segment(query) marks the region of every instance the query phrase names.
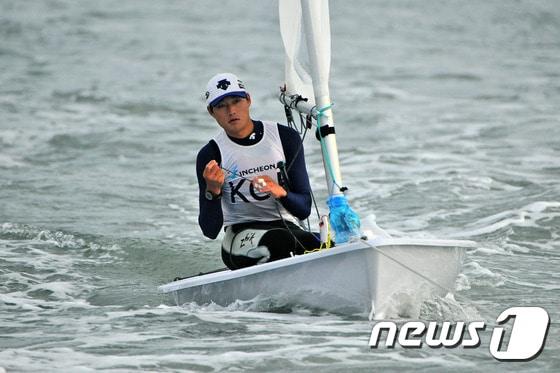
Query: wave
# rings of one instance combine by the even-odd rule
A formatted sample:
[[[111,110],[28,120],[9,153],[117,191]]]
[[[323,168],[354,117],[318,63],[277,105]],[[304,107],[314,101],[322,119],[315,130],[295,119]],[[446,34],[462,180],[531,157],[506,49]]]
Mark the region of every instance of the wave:
[[[15,157],[5,154],[0,154],[0,168],[10,169],[15,168],[19,168],[27,166],[27,163],[19,158],[20,157]]]
[[[83,297],[95,288],[96,278],[95,273],[91,273],[86,269],[117,261],[123,250],[117,245],[103,245],[75,235],[59,231],[42,230],[33,226],[9,223],[2,223],[0,227],[0,248],[3,254],[0,260],[3,270],[0,274],[0,280],[2,284],[1,301],[8,306],[23,309],[50,308],[57,308],[69,306],[83,306],[89,303]]]
[[[463,238],[484,236],[513,227],[540,227],[539,221],[548,220],[555,218],[560,217],[560,202],[552,201],[537,201],[529,204],[517,209],[508,210],[480,219],[470,225],[472,228],[451,235],[451,237]]]

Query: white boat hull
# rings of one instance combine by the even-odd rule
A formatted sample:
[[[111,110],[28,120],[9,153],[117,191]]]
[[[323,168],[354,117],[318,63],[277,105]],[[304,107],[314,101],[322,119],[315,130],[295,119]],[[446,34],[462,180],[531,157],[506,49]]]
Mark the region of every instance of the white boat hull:
[[[375,318],[383,318],[387,314],[404,314],[410,317],[416,317],[422,301],[434,295],[443,295],[452,290],[461,266],[465,248],[475,246],[471,241],[423,240],[380,238],[375,240],[354,242],[326,250],[232,271],[224,271],[188,278],[160,286],[159,290],[165,293],[172,293],[178,306],[192,301],[201,304],[215,303],[226,307],[237,300],[250,300],[260,296],[280,300],[289,304],[295,304],[338,313],[350,314],[359,313],[375,314]]]

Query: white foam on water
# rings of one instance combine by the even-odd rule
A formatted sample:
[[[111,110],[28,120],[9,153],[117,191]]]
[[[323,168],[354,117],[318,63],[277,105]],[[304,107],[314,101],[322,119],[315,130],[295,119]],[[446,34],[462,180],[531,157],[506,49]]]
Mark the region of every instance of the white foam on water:
[[[451,237],[464,237],[462,238],[474,237],[488,234],[511,227],[539,227],[539,221],[544,219],[548,220],[560,216],[560,211],[554,211],[560,207],[560,202],[548,201],[541,201],[529,204],[518,209],[507,210],[478,220],[470,225],[472,228],[452,234]]]
[[[379,85],[375,87],[373,94],[375,95],[392,99],[397,99],[400,101],[413,99],[415,97],[411,93],[407,91],[393,86],[385,85]]]
[[[45,303],[43,302],[25,297],[20,293],[16,293],[14,294],[0,294],[0,299],[6,308],[10,307],[11,308],[16,308],[25,311],[39,311],[44,309],[40,306]]]
[[[28,164],[18,157],[11,156],[7,154],[0,154],[0,169],[3,168],[17,168],[24,167]]]
[[[30,292],[36,292],[38,291],[47,292],[49,297],[53,297],[59,300],[72,300],[76,298],[84,289],[79,287],[76,283],[57,281],[52,281],[52,282],[37,284],[31,286],[27,291]]]
[[[427,352],[421,351],[414,355],[405,350],[398,352],[392,352],[384,353],[383,357],[393,361],[403,363],[409,366],[415,366],[415,370],[425,367],[428,369],[434,369],[434,367],[445,367],[445,369],[461,368],[474,369],[478,366],[476,362],[470,361],[470,359],[463,358],[452,355],[444,354],[441,355],[431,354]]]
[[[84,339],[76,339],[76,348],[60,347],[55,342],[31,349],[7,350],[0,352],[0,359],[16,356],[20,366],[37,369],[40,361],[48,360],[49,367],[60,369],[88,367],[92,369],[116,368],[149,370],[164,366],[184,366],[190,364],[194,367],[207,367],[219,372],[236,366],[249,368],[265,361],[290,359],[290,365],[324,367],[328,362],[351,366],[357,362],[352,356],[360,356],[367,348],[370,326],[366,321],[350,321],[334,316],[312,316],[300,314],[282,314],[223,310],[213,311],[203,307],[187,310],[180,307],[159,306],[128,311],[110,311],[107,315],[85,316],[74,325],[89,336]],[[98,350],[124,348],[132,351],[146,349],[142,352],[130,352],[125,355],[112,355],[105,359],[98,359]],[[153,323],[159,317],[166,317],[171,323],[183,320],[171,332],[165,324]],[[168,345],[167,349],[150,350],[150,344]],[[130,329],[130,323],[144,323],[148,327]],[[191,330],[195,337],[188,337]],[[73,328],[72,324],[64,328]]]
[[[489,269],[474,261],[469,262],[464,264],[462,272],[468,278],[469,286],[472,287],[476,286],[479,287],[490,287],[494,288],[502,286],[505,284],[506,280],[502,274],[496,273]]]
[[[105,247],[65,233],[37,229],[33,227],[11,223],[3,223],[0,227],[0,235],[11,239],[0,239],[0,245],[3,251],[2,260],[4,270],[0,272],[0,302],[6,315],[27,313],[32,311],[49,318],[51,323],[55,323],[55,319],[45,316],[53,312],[59,315],[77,310],[92,310],[96,308],[89,303],[88,297],[96,289],[96,285],[99,281],[94,274],[89,273],[85,268],[94,268],[108,259],[102,259],[108,251],[121,249],[110,247]],[[98,251],[102,255],[95,255]]]
[[[185,307],[172,306],[161,304],[155,307],[146,305],[141,308],[126,310],[124,310],[117,306],[115,310],[110,309],[105,312],[105,316],[108,320],[119,319],[130,317],[156,316],[177,315],[190,315],[199,312],[204,313],[206,309],[193,303],[191,308]]]
[[[455,285],[455,290],[458,291],[462,291],[471,289],[470,282],[466,274],[462,273],[460,273],[457,278]]]
[[[497,245],[493,245],[493,247],[487,246],[489,247],[478,247],[474,250],[472,252],[473,255],[500,255],[507,254],[507,250],[506,252],[501,246]]]
[[[454,295],[449,293],[444,297],[435,297],[427,301],[422,304],[420,319],[425,320],[456,321],[463,321],[467,322],[480,320],[482,318],[480,313],[473,304],[473,300],[466,297],[458,293]],[[462,289],[456,289],[459,291]]]

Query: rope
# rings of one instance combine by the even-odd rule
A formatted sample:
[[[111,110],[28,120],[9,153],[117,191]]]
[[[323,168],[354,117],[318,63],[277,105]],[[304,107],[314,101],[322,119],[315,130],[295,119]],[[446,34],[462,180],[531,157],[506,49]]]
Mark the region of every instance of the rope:
[[[317,110],[317,115],[316,126],[319,133],[319,139],[321,146],[322,154],[326,164],[326,167],[333,182],[339,189],[343,189],[336,181],[332,165],[330,161],[329,153],[323,138],[320,134],[321,122],[321,118],[325,115],[324,113],[331,108],[335,104],[331,103],[322,108]],[[302,127],[305,128],[300,134],[303,132],[302,141],[301,145],[298,149],[294,158],[287,168],[289,170],[303,146],[303,141],[307,133],[307,126]],[[288,123],[293,123],[293,117],[291,114],[291,108],[285,105],[286,114]],[[303,122],[302,116],[300,112],[300,120]],[[290,115],[287,115],[289,111]],[[289,126],[293,128],[291,124]]]
[[[300,131],[298,131],[300,135],[301,140],[298,148],[293,158],[290,163],[285,167],[287,174],[292,167],[299,154],[303,148],[303,143],[308,132],[309,127],[304,123],[303,115],[299,112],[298,112],[300,119]],[[290,120],[293,124],[292,108],[286,105],[284,105],[286,112],[286,117],[290,127],[297,131],[295,127],[290,124]],[[316,200],[312,189],[311,188],[310,193],[317,216],[318,219],[320,219],[320,214]],[[311,232],[309,218],[307,218],[307,230]]]
[[[274,199],[277,212],[280,219],[283,223],[285,227],[291,235],[297,244],[303,248],[304,248],[304,246],[297,238],[292,232],[281,213],[280,209],[281,203],[276,199]],[[233,175],[237,175],[237,173],[230,170],[224,167],[220,166],[220,168],[229,173]],[[247,181],[252,182],[249,178],[241,176],[236,176]],[[309,220],[308,222],[308,230],[310,233]],[[231,254],[231,248],[230,250],[230,256]],[[319,213],[318,211],[317,209],[317,213]],[[314,197],[313,199],[315,202]],[[313,197],[313,193],[312,196]]]
[[[445,286],[440,284],[417,271],[409,266],[390,256],[380,249],[366,241],[362,239],[361,241],[367,246],[372,249],[376,251],[385,257],[393,261],[414,274],[415,274],[435,286],[447,291],[448,292],[453,292],[453,290]]]
[[[437,287],[450,293],[455,297],[460,300],[462,300],[466,303],[471,304],[476,304],[473,300],[465,296],[457,294],[455,290],[441,284],[431,279],[402,262],[390,256],[380,249],[366,241],[365,239],[360,239],[365,245],[374,250],[383,256],[391,260],[410,272],[418,276],[429,283]],[[491,314],[490,309],[482,305],[477,305],[477,308],[483,309],[486,313]]]
[[[306,126],[298,133],[301,135],[301,141],[300,145],[297,150],[292,160],[288,166],[287,165],[286,170],[289,170],[292,166],[303,147],[303,142],[306,136],[308,129]],[[302,121],[301,117],[301,113],[300,116],[300,120]]]
[[[302,253],[305,254],[322,251],[323,250],[330,249],[332,245],[332,239],[330,227],[330,224],[327,224],[327,241],[325,242],[321,242],[320,247],[315,249],[306,250]]]
[[[308,126],[303,124],[303,115],[299,112],[301,125],[300,126],[301,130],[300,132],[301,138],[301,142],[291,162],[286,166],[286,173],[290,170],[294,163],[297,157],[303,148],[303,142],[305,138],[308,131]],[[322,137],[319,137],[321,145],[322,152],[325,160],[326,159],[327,164],[327,168],[329,171],[331,178],[337,187],[342,188],[336,183],[330,162],[330,158],[328,156],[328,150],[327,150]],[[317,123],[317,127],[320,128],[320,119],[324,114],[324,112],[332,108],[333,104],[329,104],[329,105],[323,108],[318,110]],[[311,191],[311,195],[313,203],[318,219],[322,218],[321,217],[316,200],[312,189]],[[292,108],[285,105],[286,114],[288,123],[292,122],[293,124]],[[308,228],[309,226],[309,217],[307,220]],[[290,115],[287,115],[289,111]],[[290,124],[289,126],[293,128]]]
[[[305,249],[305,246],[300,242],[287,224],[280,211],[279,205],[281,205],[279,201],[276,198],[275,200],[275,206],[277,210],[279,216],[285,227],[292,237],[297,245],[298,245],[303,249]],[[294,255],[293,251],[292,254],[293,255]]]
[[[333,104],[331,103],[320,109],[318,111],[316,123],[317,129],[319,132],[319,138],[322,152],[326,167],[330,175],[332,181],[334,185],[336,185],[339,189],[343,188],[337,183],[330,160],[329,154],[325,144],[324,139],[320,134],[321,122],[321,117],[324,116],[324,112],[332,108]]]

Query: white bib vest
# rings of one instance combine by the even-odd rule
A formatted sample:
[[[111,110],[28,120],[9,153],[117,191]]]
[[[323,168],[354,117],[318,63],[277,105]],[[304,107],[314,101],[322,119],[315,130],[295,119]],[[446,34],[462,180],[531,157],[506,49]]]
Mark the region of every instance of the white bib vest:
[[[221,165],[225,171],[225,180],[223,188],[223,195],[221,202],[225,226],[239,223],[255,221],[269,221],[278,220],[282,218],[289,221],[297,222],[296,218],[292,215],[277,201],[271,196],[265,193],[259,193],[253,186],[250,180],[257,176],[267,175],[277,182],[279,170],[277,166],[278,162],[286,162],[277,123],[272,122],[263,122],[264,131],[263,137],[257,144],[246,146],[240,145],[230,140],[225,131],[221,131],[214,139],[218,146],[221,156]]]

